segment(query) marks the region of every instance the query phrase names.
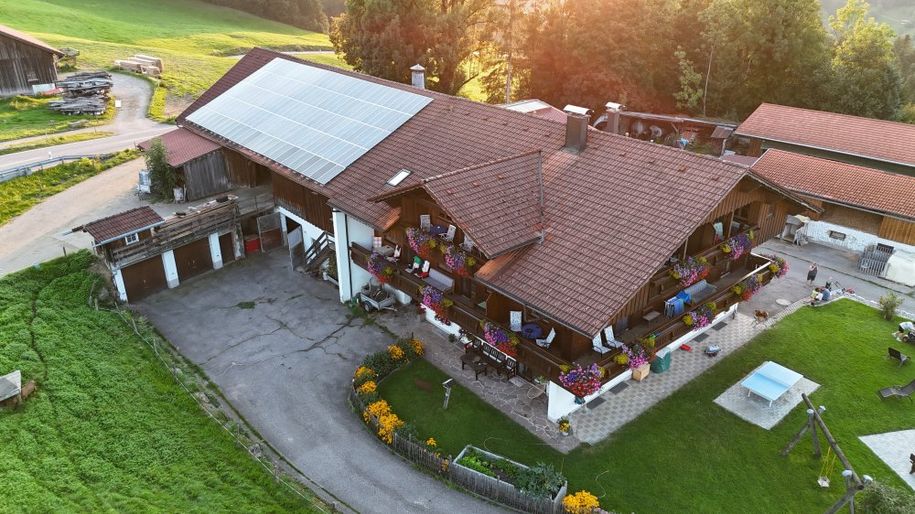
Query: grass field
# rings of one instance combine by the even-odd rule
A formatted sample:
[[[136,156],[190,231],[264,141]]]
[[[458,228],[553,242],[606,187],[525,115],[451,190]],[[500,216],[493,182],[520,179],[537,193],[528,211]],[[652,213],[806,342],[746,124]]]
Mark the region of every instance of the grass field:
[[[15,412],[0,411],[0,512],[311,512],[312,506],[280,485],[250,457],[176,385],[168,371],[115,313],[87,307],[87,299],[101,278],[89,270],[94,259],[85,251],[0,279],[0,370],[22,369],[24,380],[36,379],[39,391]]]
[[[256,45],[281,50],[330,50],[331,46],[327,36],[256,17],[245,13],[192,0],[160,0],[154,3],[143,0],[0,0],[0,12],[5,22],[17,29],[26,31],[56,47],[72,47],[81,51],[77,64],[82,68],[109,68],[114,60],[126,58],[136,53],[150,54],[163,58],[165,69],[162,77],[169,90],[169,105],[164,111],[173,116],[177,108],[206,89],[237,61],[228,55],[243,53]],[[341,65],[334,55],[329,54],[303,57]]]
[[[95,130],[97,131],[83,132],[50,137],[32,141],[27,143],[13,144],[0,149],[0,155],[59,145],[64,144],[90,140],[110,136],[114,134],[113,132],[103,131]]]
[[[809,437],[786,459],[777,454],[805,420],[804,409],[796,408],[770,432],[749,424],[714,404],[712,400],[765,360],[775,360],[821,384],[811,400],[827,407],[825,419],[859,474],[869,474],[881,482],[901,488],[907,486],[856,438],[862,435],[912,428],[913,406],[907,401],[880,401],[874,391],[915,379],[915,366],[899,367],[884,357],[895,324],[882,319],[876,311],[853,301],[844,300],[818,309],[805,308],[786,319],[598,445],[578,448],[568,455],[559,454],[466,389],[454,387],[448,411],[441,410],[441,392],[417,389],[414,378],[440,384],[446,375],[423,360],[389,377],[379,389],[400,417],[417,425],[421,437],[433,436],[446,451],[456,455],[465,444],[474,444],[531,465],[541,460],[557,464],[569,479],[569,491],[586,489],[601,497],[602,507],[621,512],[824,512],[841,494],[838,488],[820,489],[815,482],[823,464],[810,455]],[[842,483],[838,468],[832,476],[833,483]]]
[[[62,164],[22,177],[0,182],[0,226],[19,215],[46,198],[66,189],[105,170],[132,159],[138,156],[138,150],[125,150],[105,161],[85,159]]]
[[[83,119],[91,119],[90,125],[99,120],[107,120],[107,117],[98,118],[91,116],[68,116],[50,110],[47,105],[51,98],[20,97],[0,99],[0,141],[7,141],[27,137],[43,135],[68,130],[70,123]]]

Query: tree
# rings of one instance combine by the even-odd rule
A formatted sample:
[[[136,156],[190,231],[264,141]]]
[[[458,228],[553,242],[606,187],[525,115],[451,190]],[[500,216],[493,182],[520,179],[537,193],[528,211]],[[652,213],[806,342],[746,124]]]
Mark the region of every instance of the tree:
[[[714,0],[699,17],[704,25],[703,44],[709,51],[711,63],[709,67],[707,101],[709,114],[731,117],[745,117],[763,101],[805,107],[818,107],[825,95],[824,87],[829,75],[829,49],[828,38],[820,18],[820,8],[818,0]]]
[[[696,112],[704,97],[703,84],[703,76],[695,70],[693,62],[688,59],[686,53],[681,47],[674,53],[679,62],[679,70],[680,90],[674,94],[678,108],[692,112]]]
[[[491,0],[347,0],[345,13],[334,19],[330,36],[335,49],[354,69],[375,76],[408,83],[410,76],[410,67],[418,63],[426,67],[430,88],[453,94],[467,81],[461,66],[477,46],[472,29],[484,21]]]
[[[176,177],[174,169],[167,163],[167,154],[164,146],[160,138],[156,138],[146,151],[144,157],[148,171],[150,172],[151,186],[151,192],[161,198],[174,199],[174,189],[176,185]]]
[[[327,31],[327,19],[320,0],[203,0],[209,3],[233,8],[259,16],[289,24],[309,30],[323,32]]]
[[[834,33],[835,43],[832,60],[833,77],[832,110],[862,116],[888,119],[895,116],[900,106],[902,84],[893,50],[894,32],[890,27],[868,16],[869,4],[863,0],[850,0],[831,17],[828,22]]]
[[[899,36],[894,43],[894,51],[897,67],[899,71],[901,79],[901,98],[902,106],[898,115],[898,119],[911,123],[915,123],[915,46],[910,35]]]

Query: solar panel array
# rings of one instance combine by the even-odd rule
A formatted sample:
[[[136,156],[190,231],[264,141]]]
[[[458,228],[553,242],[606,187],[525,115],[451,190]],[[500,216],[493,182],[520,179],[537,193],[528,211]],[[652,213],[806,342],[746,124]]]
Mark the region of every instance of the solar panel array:
[[[339,73],[283,59],[277,57],[189,116],[188,121],[289,168],[322,184],[326,184],[431,102],[432,98]]]

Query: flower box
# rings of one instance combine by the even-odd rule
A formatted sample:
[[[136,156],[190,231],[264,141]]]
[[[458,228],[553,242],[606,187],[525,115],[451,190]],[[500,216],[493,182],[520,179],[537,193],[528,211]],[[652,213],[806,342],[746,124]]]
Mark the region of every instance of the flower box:
[[[640,382],[644,380],[650,373],[650,363],[646,363],[636,368],[632,369],[632,379]]]

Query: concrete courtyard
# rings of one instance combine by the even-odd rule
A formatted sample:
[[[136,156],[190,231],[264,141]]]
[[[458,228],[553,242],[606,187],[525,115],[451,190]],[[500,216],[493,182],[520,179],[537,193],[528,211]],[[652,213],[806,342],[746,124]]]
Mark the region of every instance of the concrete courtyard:
[[[497,507],[445,486],[388,451],[382,443],[371,437],[346,400],[352,374],[364,355],[385,348],[393,339],[374,324],[365,324],[338,301],[337,291],[331,284],[291,272],[284,249],[266,255],[256,255],[182,284],[179,288],[157,293],[136,306],[188,359],[200,366],[249,423],[305,475],[357,511],[374,513],[407,512],[502,512]]]

